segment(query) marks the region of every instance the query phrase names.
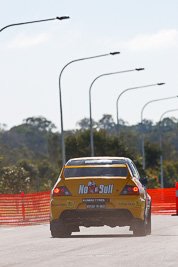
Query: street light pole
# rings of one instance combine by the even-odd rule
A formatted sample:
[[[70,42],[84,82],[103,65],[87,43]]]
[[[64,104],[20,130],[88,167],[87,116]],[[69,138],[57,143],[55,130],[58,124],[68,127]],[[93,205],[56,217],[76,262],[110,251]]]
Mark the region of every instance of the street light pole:
[[[32,21],[25,22],[12,24],[6,26],[0,29],[0,32],[9,27],[22,25],[36,23],[40,22],[44,22],[48,21],[57,20],[55,19],[60,20],[68,19],[71,17],[67,16],[62,16],[60,17],[52,18],[40,20]]]
[[[164,115],[170,112],[178,111],[178,109],[173,109],[175,110],[169,110],[163,113],[160,118],[159,125],[159,142],[161,154],[160,157],[160,170],[161,184],[161,188],[164,188],[164,183],[163,168],[163,162],[162,147],[162,142],[161,127],[161,122]]]
[[[121,71],[109,73],[102,74],[96,77],[91,84],[89,90],[89,104],[90,120],[90,137],[91,153],[92,158],[94,155],[94,146],[93,129],[92,113],[91,100],[91,91],[92,87],[96,80],[104,76],[113,75],[113,74],[117,74],[129,72],[136,71],[144,70],[144,68],[136,68],[138,69],[134,69],[123,71]]]
[[[121,95],[130,90],[133,90],[143,88],[155,86],[159,85],[161,84],[155,83],[157,84],[152,84],[148,85],[140,86],[126,89],[120,93],[120,94],[117,99],[116,104],[116,108],[117,122],[117,134],[119,138],[119,119],[118,104],[119,100],[121,96]]]
[[[62,150],[62,159],[63,165],[64,165],[66,161],[65,148],[64,136],[63,125],[63,118],[62,103],[61,86],[61,77],[64,70],[67,66],[75,62],[91,59],[93,59],[106,56],[111,55],[113,56],[114,55],[120,54],[120,52],[111,52],[109,53],[96,56],[89,57],[77,59],[75,60],[73,60],[66,64],[61,71],[59,77],[59,94],[60,106],[60,110],[61,126],[61,134]]]
[[[169,97],[158,99],[152,100],[146,103],[143,107],[141,111],[141,120],[142,136],[142,155],[143,169],[145,169],[145,155],[144,144],[144,140],[143,125],[143,112],[146,106],[151,103],[159,101],[173,99],[178,97],[178,96],[172,96],[174,97]]]

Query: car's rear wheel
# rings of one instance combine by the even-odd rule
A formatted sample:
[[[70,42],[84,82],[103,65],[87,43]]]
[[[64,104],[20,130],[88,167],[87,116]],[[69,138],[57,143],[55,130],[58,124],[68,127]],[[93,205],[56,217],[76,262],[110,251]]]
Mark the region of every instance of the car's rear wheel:
[[[146,236],[147,234],[147,226],[146,219],[145,219],[142,221],[137,222],[137,223],[133,228],[133,235],[136,236]]]
[[[71,232],[69,231],[61,231],[57,230],[59,231],[55,230],[51,230],[51,236],[54,238],[66,238],[71,236]]]
[[[55,229],[53,226],[51,229],[51,234],[53,238],[65,238],[70,237],[72,232],[71,232],[70,228],[66,226],[66,225],[61,222],[59,222],[59,223],[55,225]]]
[[[151,210],[150,208],[149,214],[147,220],[147,234],[150,235],[151,233]]]

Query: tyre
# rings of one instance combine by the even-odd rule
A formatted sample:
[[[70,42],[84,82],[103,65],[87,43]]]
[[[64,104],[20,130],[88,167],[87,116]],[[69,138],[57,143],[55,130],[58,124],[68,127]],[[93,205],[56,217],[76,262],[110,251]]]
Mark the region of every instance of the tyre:
[[[146,219],[143,220],[145,221],[141,221],[134,226],[133,229],[133,235],[136,236],[146,236],[147,234],[147,226]]]
[[[71,231],[66,225],[61,222],[60,222],[56,224],[55,222],[55,228],[54,226],[52,227],[51,228],[51,236],[54,238],[65,238],[70,237],[72,232]]]
[[[147,220],[147,235],[150,235],[151,233],[151,209],[150,209]]]
[[[62,231],[51,230],[51,236],[54,238],[69,238],[71,236],[71,232],[70,231],[60,232]]]

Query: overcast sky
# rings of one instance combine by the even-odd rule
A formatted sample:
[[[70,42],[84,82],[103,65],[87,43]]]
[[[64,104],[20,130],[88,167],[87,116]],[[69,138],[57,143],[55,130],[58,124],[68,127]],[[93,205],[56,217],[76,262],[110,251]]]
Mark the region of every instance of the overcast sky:
[[[70,16],[70,20],[45,22],[7,28],[0,33],[0,124],[7,123],[8,129],[23,122],[23,119],[33,116],[43,116],[54,123],[60,132],[59,80],[60,71],[70,61],[81,58],[106,54],[113,51],[120,51],[120,55],[97,58],[73,63],[64,70],[61,78],[64,130],[75,129],[78,121],[89,116],[89,88],[92,82],[97,76],[106,73],[129,70],[141,67],[146,69],[140,72],[136,71],[102,77],[95,82],[92,88],[92,118],[97,121],[102,118],[103,114],[111,114],[116,122],[116,101],[119,94],[125,89],[160,82],[166,82],[165,86],[158,86],[129,91],[122,95],[119,101],[119,117],[130,125],[139,123],[143,106],[150,100],[178,95],[178,0],[168,0],[108,0],[24,0],[0,0],[0,29],[10,24],[21,22],[51,18],[66,15]],[[144,119],[152,120],[156,123],[165,111],[178,108],[178,98],[149,104],[145,109],[143,115]],[[168,113],[169,116],[178,117],[178,112]]]

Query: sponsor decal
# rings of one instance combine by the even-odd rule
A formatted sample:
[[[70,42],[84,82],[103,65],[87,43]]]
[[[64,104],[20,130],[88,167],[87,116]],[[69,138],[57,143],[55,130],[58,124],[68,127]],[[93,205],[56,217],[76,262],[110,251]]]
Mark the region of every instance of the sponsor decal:
[[[54,206],[63,207],[73,208],[74,206],[74,201],[66,201],[66,203],[53,203],[50,205]]]
[[[111,200],[108,198],[85,198],[81,201],[84,203],[97,203],[95,202],[102,203],[108,202]]]
[[[138,208],[142,205],[140,205],[140,201],[137,201],[133,202],[118,202],[118,205],[121,206],[131,206],[129,207],[133,206],[137,208]]]
[[[136,201],[135,204],[135,206],[139,208],[140,206],[141,208],[141,204],[140,201]]]
[[[67,207],[73,208],[74,206],[74,202],[72,201],[67,201]]]
[[[88,184],[88,186],[83,185],[79,185],[79,194],[112,194],[113,190],[113,184],[106,185],[100,184],[98,187],[94,181],[89,181]]]

